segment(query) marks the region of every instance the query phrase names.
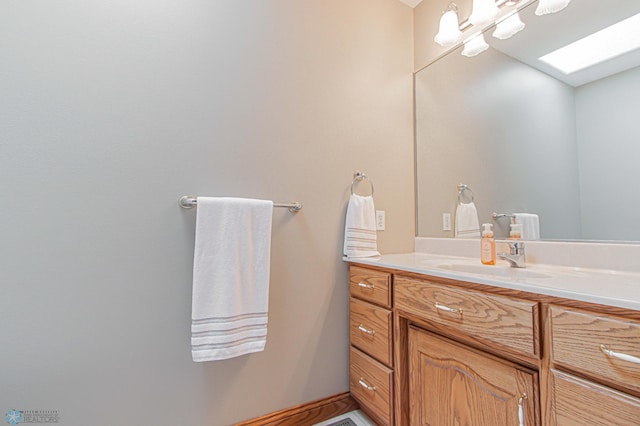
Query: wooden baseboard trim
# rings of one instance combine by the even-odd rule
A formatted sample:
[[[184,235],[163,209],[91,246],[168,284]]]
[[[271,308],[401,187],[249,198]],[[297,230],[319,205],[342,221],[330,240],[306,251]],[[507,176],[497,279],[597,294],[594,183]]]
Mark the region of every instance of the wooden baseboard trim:
[[[323,421],[359,408],[358,404],[351,396],[349,392],[339,394],[315,401],[271,413],[263,416],[236,424],[236,426],[310,426]]]

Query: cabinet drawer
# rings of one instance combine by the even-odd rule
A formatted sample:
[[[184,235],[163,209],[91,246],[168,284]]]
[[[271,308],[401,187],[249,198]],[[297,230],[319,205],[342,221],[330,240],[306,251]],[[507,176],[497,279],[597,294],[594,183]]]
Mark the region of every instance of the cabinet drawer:
[[[640,393],[640,323],[611,316],[553,306],[550,309],[552,341],[552,360],[556,363],[580,372],[600,377]],[[606,355],[606,349],[614,352]]]
[[[390,290],[391,274],[389,273],[372,270],[351,265],[349,275],[349,288],[350,296],[365,300],[375,304],[389,308],[391,307],[391,292]]]
[[[367,303],[351,297],[350,302],[350,340],[351,344],[387,365],[391,366],[392,362],[392,346],[391,341],[392,331],[392,320],[391,311]]]
[[[350,391],[353,397],[369,412],[385,425],[392,425],[392,401],[393,371],[372,359],[365,354],[356,349],[351,346],[350,353]]]
[[[582,426],[593,425],[627,425],[638,424],[640,417],[640,399],[610,389],[572,376],[552,369],[552,403],[555,408],[552,424],[565,426],[570,425]]]
[[[438,331],[459,335],[462,338],[482,344],[491,342],[528,356],[539,357],[539,308],[536,302],[523,300],[434,283],[427,280],[419,280],[400,277],[394,279],[394,307],[421,317],[433,324]]]

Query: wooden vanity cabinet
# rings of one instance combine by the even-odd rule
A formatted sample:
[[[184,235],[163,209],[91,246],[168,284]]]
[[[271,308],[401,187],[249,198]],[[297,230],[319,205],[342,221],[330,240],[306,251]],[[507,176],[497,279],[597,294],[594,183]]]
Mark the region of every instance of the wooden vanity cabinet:
[[[640,312],[578,301],[399,271],[351,264],[349,277],[350,297],[350,390],[364,411],[381,425],[469,425],[473,426],[528,425],[640,425]]]

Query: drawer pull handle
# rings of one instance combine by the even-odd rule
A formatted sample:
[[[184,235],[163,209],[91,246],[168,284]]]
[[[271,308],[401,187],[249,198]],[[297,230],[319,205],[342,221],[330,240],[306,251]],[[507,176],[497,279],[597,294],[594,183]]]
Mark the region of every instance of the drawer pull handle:
[[[360,385],[369,391],[376,391],[376,387],[374,386],[372,386],[365,382],[364,378],[362,377],[361,376],[358,382]]]
[[[366,328],[361,324],[360,325],[359,323],[358,328],[360,331],[369,335],[372,336],[375,334],[375,330],[370,330]]]
[[[622,353],[612,351],[607,345],[601,344],[600,345],[600,349],[605,355],[623,360],[629,362],[633,363],[640,364],[640,358]]]
[[[371,284],[360,282],[358,284],[359,287],[367,289],[374,289],[375,287],[375,285],[373,284]]]
[[[518,403],[518,412],[519,426],[524,426],[524,402],[527,398],[527,394],[523,393],[521,397],[519,398]]]
[[[463,312],[461,308],[451,308],[447,306],[443,305],[440,304],[436,302],[434,305],[437,310],[440,310],[452,313],[457,313],[461,315],[462,315]]]

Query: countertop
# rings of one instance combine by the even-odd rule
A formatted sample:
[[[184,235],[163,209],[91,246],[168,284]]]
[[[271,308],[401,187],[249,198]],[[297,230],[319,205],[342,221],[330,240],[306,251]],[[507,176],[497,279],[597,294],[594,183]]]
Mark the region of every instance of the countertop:
[[[479,259],[419,253],[403,253],[401,254],[386,254],[378,257],[362,258],[343,258],[346,262],[375,266],[445,278],[459,280],[546,295],[636,310],[640,311],[640,273],[612,270],[529,264],[523,269],[511,268],[506,261],[498,261],[495,266],[482,265]]]

